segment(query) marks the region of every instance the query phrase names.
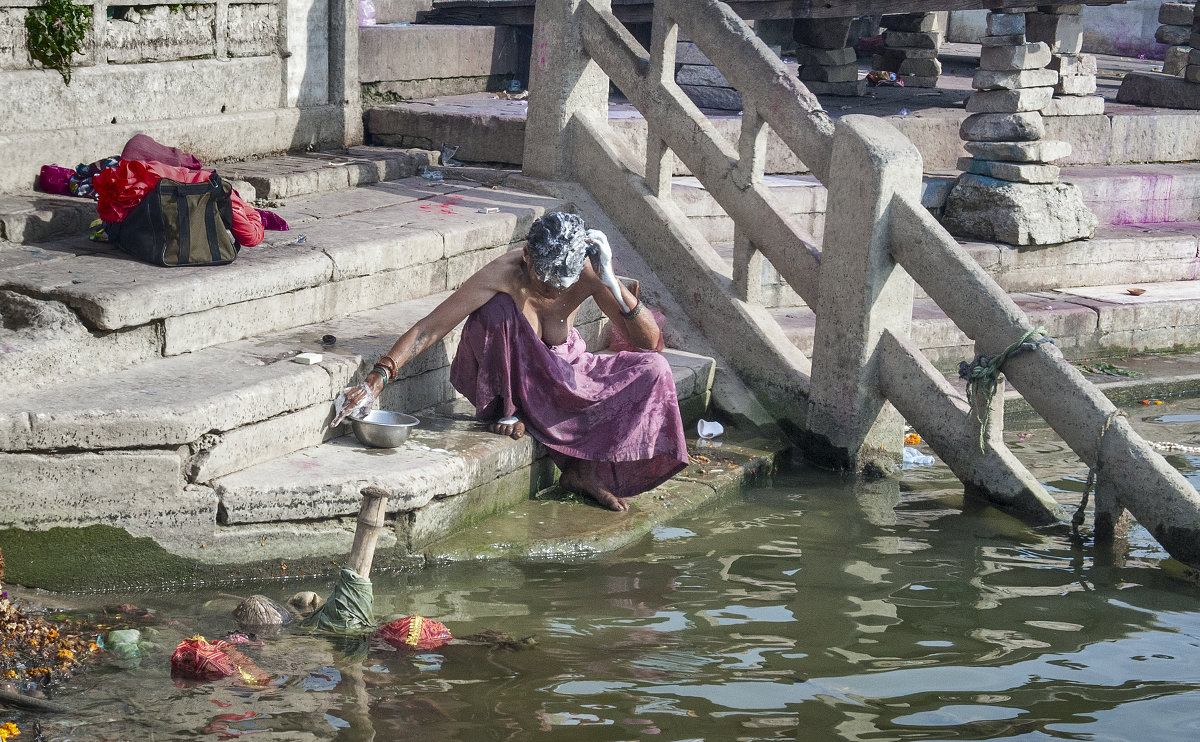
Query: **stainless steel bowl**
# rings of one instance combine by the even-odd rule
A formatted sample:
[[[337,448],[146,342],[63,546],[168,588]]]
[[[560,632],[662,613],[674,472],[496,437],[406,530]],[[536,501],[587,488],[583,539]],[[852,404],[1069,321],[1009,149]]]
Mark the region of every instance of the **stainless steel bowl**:
[[[400,446],[407,440],[410,430],[420,422],[417,418],[405,413],[383,410],[375,410],[360,418],[350,418],[352,429],[356,438],[363,444],[374,447],[391,448]]]

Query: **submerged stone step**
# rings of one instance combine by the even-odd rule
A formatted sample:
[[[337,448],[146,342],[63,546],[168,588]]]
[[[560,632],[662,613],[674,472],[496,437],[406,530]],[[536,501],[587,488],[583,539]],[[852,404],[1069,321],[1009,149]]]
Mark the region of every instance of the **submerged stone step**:
[[[462,524],[456,532],[428,543],[423,539],[412,541],[410,549],[421,552],[429,563],[505,558],[528,559],[566,559],[613,551],[633,543],[670,520],[692,513],[718,499],[738,492],[745,484],[769,477],[774,469],[774,458],[782,449],[782,442],[748,437],[733,429],[720,440],[720,447],[690,447],[693,461],[682,473],[658,488],[628,500],[629,512],[615,513],[581,502],[577,496],[554,492],[532,499],[525,499],[497,509],[492,517]]]

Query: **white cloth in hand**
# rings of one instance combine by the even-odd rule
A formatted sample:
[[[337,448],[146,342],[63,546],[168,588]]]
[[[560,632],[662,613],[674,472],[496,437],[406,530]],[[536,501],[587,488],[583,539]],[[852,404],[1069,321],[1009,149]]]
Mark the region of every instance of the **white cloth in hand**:
[[[628,313],[631,309],[624,300],[620,285],[612,269],[612,253],[606,235],[601,231],[593,229],[587,231],[587,241],[593,247],[592,254],[596,257],[599,264],[598,272],[602,281],[611,291],[624,312]]]

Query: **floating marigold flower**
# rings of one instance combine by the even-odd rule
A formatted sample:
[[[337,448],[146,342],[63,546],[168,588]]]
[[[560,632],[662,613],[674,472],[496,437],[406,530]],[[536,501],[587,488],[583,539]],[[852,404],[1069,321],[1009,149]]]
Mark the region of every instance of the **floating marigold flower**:
[[[57,658],[65,660],[70,659],[74,659],[75,655],[73,651],[64,648],[59,650],[57,654]]]
[[[4,742],[10,738],[19,736],[21,732],[14,722],[7,722],[0,726],[0,742]]]
[[[904,436],[904,444],[911,446],[919,445],[922,441],[921,437],[915,433],[909,433]]]

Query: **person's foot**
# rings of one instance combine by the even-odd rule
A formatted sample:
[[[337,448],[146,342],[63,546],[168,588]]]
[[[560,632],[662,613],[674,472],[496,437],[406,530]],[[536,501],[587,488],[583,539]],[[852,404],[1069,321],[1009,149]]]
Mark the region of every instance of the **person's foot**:
[[[559,482],[560,486],[572,492],[590,497],[603,507],[615,511],[626,511],[628,507],[627,503],[607,489],[596,474],[595,463],[577,460],[573,464],[568,466],[561,476]]]
[[[488,430],[493,433],[510,437],[515,440],[522,438],[525,432],[525,425],[519,420],[514,423],[493,422],[488,426]]]

